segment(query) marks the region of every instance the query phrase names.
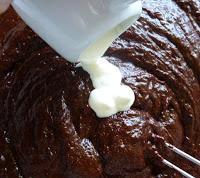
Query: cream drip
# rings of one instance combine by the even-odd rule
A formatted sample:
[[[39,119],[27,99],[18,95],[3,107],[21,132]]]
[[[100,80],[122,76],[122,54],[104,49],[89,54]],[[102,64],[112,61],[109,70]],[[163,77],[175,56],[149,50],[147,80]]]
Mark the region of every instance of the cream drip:
[[[94,110],[97,116],[101,118],[108,117],[120,111],[124,111],[130,109],[130,108],[134,102],[135,98],[134,93],[130,87],[122,84],[121,82],[122,78],[121,72],[120,72],[119,68],[109,62],[103,57],[102,57],[105,52],[115,39],[130,26],[133,21],[133,17],[131,17],[126,20],[118,25],[118,26],[114,28],[109,31],[85,50],[80,56],[79,60],[81,65],[83,69],[89,73],[94,87],[95,89],[90,93],[89,102],[90,107]],[[137,2],[139,3],[135,3],[136,8],[140,8],[139,12],[142,12],[142,7],[141,2]]]

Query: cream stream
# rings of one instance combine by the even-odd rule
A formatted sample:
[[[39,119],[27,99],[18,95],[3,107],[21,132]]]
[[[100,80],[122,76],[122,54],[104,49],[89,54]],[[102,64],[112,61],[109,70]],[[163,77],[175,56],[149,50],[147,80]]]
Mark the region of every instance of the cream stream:
[[[122,78],[119,68],[109,62],[103,57],[102,57],[105,52],[115,39],[131,25],[133,18],[131,17],[126,20],[113,29],[112,29],[85,50],[80,56],[80,63],[83,69],[89,73],[94,87],[95,89],[90,93],[89,102],[90,107],[95,111],[96,115],[100,118],[108,117],[120,111],[124,111],[130,109],[130,108],[134,102],[135,98],[134,93],[130,87],[122,84],[121,82]],[[141,3],[135,7],[140,8],[142,12],[142,9]]]

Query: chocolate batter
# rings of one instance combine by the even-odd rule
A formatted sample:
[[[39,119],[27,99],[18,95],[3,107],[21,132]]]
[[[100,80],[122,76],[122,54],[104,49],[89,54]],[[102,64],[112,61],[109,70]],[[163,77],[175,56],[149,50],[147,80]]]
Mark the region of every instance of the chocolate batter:
[[[102,178],[181,177],[178,173],[162,164],[162,158],[169,160],[194,176],[200,178],[200,168],[174,154],[164,145],[164,141],[169,142],[179,148],[200,159],[200,0],[159,0],[149,0],[144,3],[143,13],[139,21],[119,37],[106,52],[105,57],[111,62],[120,67],[123,77],[123,83],[129,85],[134,91],[136,95],[136,101],[129,111],[119,113],[108,118],[102,119],[97,118],[94,113],[88,105],[88,97],[93,86],[87,73],[62,58],[32,31],[25,24],[12,9],[0,16],[0,142],[0,178]]]

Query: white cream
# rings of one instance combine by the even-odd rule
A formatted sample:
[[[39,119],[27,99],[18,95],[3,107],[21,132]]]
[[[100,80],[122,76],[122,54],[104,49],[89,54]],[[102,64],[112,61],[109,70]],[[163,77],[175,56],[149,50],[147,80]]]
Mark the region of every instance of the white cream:
[[[86,70],[89,73],[92,81],[95,88],[99,88],[107,86],[111,86],[115,87],[120,85],[121,83],[122,77],[119,68],[110,63],[105,59],[102,57],[103,58],[98,58],[96,61],[92,60],[90,60],[94,63],[85,63],[85,61],[83,60],[81,60],[81,65],[85,71]]]
[[[130,108],[133,103],[135,99],[135,97],[134,93],[131,89],[130,87],[124,85],[120,85],[116,87],[112,86],[107,86],[99,88],[94,89],[91,93],[89,99],[89,104],[91,108],[95,111],[97,116],[101,118],[107,117],[112,115],[115,114],[120,111],[124,111],[130,109]]]
[[[108,117],[120,111],[124,111],[130,109],[130,108],[134,102],[135,98],[134,92],[132,90],[129,86],[123,85],[121,84],[122,76],[120,72],[119,68],[110,63],[103,57],[102,57],[106,50],[117,37],[124,31],[129,27],[133,20],[131,16],[130,18],[126,20],[113,29],[108,32],[83,52],[80,57],[80,63],[84,70],[88,72],[90,75],[93,85],[95,89],[91,93],[89,99],[89,103],[90,107],[94,110],[97,116],[101,118]],[[141,7],[135,7],[140,9]]]

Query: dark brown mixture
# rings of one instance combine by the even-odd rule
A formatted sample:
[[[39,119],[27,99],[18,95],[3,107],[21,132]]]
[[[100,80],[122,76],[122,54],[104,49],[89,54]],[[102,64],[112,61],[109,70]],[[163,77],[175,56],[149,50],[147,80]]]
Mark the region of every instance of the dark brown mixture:
[[[178,173],[162,164],[162,157],[176,164],[196,177],[200,177],[200,168],[177,156],[164,146],[164,140],[200,159],[200,0],[149,0],[144,3],[143,14],[138,22],[129,29],[115,41],[105,54],[108,60],[120,67],[123,77],[123,82],[131,87],[136,95],[136,101],[130,110],[105,119],[98,119],[88,105],[88,96],[93,87],[87,73],[71,64],[62,58],[25,25],[12,9],[0,17],[0,178],[90,178],[118,178],[181,177]]]

